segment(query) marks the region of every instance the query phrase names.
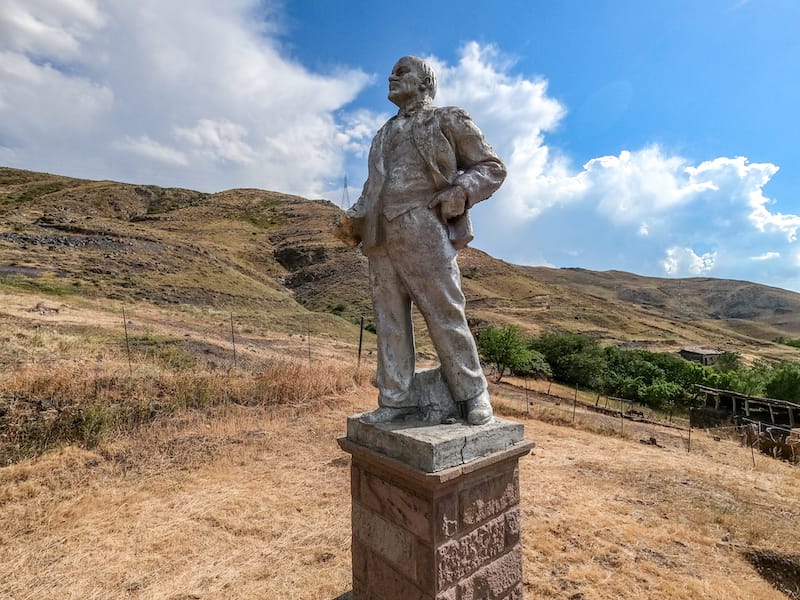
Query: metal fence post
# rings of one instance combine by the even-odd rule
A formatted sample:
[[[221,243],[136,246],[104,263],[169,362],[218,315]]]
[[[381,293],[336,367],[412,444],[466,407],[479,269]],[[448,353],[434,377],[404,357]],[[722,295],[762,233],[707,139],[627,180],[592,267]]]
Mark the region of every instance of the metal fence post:
[[[124,305],[122,309],[124,329],[126,345],[127,356],[129,367],[129,374],[132,378],[132,372],[131,353],[130,348],[128,331],[127,324],[127,320]]]
[[[359,340],[358,351],[357,368],[360,369],[362,354],[363,339],[364,323],[364,318],[365,317],[361,316],[360,321],[360,329]]]

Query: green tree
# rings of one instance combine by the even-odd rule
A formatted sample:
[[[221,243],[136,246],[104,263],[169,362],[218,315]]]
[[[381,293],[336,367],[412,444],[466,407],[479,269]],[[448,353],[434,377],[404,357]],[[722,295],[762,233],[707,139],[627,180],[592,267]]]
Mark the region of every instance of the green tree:
[[[767,397],[795,402],[800,401],[800,365],[787,361],[783,361],[776,366],[769,374],[765,387]]]
[[[720,372],[714,369],[701,365],[698,363],[678,358],[679,365],[676,365],[675,370],[668,371],[668,378],[677,382],[687,389],[691,389],[694,384],[700,384],[715,387],[719,380]]]
[[[546,360],[543,354],[535,350],[529,348],[531,359],[525,367],[521,369],[512,369],[512,372],[516,375],[525,375],[532,376],[536,378],[543,378],[547,379],[552,377],[552,368]]]
[[[591,389],[597,389],[602,386],[607,365],[603,351],[596,340],[584,335],[568,332],[562,333],[544,333],[531,342],[532,349],[541,352],[552,368],[554,378],[563,382]]]
[[[751,396],[762,396],[766,394],[765,389],[773,369],[764,363],[757,363],[750,367],[741,367],[735,370],[718,373],[719,378],[715,385],[711,386],[734,391]]]
[[[714,368],[718,371],[725,373],[738,370],[742,367],[741,357],[739,353],[730,351],[724,351],[717,359],[716,363],[714,364]]]
[[[533,355],[528,346],[528,341],[521,333],[518,327],[511,325],[507,325],[500,328],[490,326],[480,333],[477,339],[477,345],[480,356],[496,370],[496,382],[500,381],[507,370],[520,371],[526,370],[530,365]]]
[[[679,384],[665,380],[658,380],[649,385],[644,391],[644,398],[649,406],[654,409],[667,410],[671,414],[674,408],[684,396],[684,390]]]
[[[635,378],[640,379],[643,383],[648,384],[665,377],[665,370],[655,363],[657,357],[654,353],[643,350],[625,350],[614,347],[607,347],[605,353],[608,373],[612,374],[616,379]]]
[[[616,389],[612,390],[611,393],[626,399],[631,400],[639,401],[643,400],[647,387],[647,386],[640,377],[623,376],[618,380]]]

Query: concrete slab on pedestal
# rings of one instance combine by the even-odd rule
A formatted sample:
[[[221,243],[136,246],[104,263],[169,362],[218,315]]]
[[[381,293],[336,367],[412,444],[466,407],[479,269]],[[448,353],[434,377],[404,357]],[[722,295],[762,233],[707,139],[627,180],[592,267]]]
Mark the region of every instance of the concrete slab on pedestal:
[[[348,417],[347,428],[347,439],[388,456],[426,473],[432,473],[464,464],[476,459],[501,451],[524,441],[524,428],[522,424],[504,419],[494,418],[487,424],[480,426],[471,426],[462,421],[452,424],[433,425],[419,421],[409,421],[375,424],[366,423],[360,420],[361,414]]]

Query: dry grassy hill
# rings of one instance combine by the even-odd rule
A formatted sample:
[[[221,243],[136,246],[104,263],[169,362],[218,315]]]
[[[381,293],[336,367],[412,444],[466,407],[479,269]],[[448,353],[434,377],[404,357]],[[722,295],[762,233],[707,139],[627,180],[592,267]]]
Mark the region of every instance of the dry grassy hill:
[[[290,333],[305,328],[353,338],[352,325],[363,315],[371,319],[366,277],[366,263],[357,250],[345,248],[332,237],[329,226],[338,209],[332,203],[258,190],[242,189],[210,194],[180,189],[83,180],[0,167],[0,290],[29,291],[62,298],[107,299],[169,308],[208,307],[232,312],[258,327]],[[592,334],[607,342],[674,351],[687,344],[720,347],[752,356],[799,358],[798,351],[772,342],[776,337],[800,337],[800,294],[752,283],[706,278],[676,279],[649,278],[621,272],[515,266],[471,248],[460,256],[471,321],[478,327],[486,323],[514,323],[532,335],[544,330],[564,329]]]
[[[327,203],[256,190],[237,190],[210,195],[185,190],[79,180],[2,168],[0,175],[0,264],[4,286],[66,297],[103,298],[165,306],[212,306],[249,314],[269,314],[272,325],[285,329],[293,319],[306,314],[285,282],[296,268],[328,254],[343,252],[327,234],[327,222],[333,210]],[[315,256],[303,258],[303,248],[322,235],[322,239],[314,245]]]

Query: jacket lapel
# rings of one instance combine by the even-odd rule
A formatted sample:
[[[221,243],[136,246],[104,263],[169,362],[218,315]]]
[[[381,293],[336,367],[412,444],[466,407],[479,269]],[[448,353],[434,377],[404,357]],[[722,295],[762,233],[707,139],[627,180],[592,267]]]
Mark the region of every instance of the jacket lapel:
[[[435,146],[435,135],[441,135],[437,114],[434,108],[429,110],[422,110],[416,115],[412,130],[412,138],[413,142],[421,156],[428,166],[437,188],[441,189],[451,184],[450,180],[442,173],[437,164]]]

